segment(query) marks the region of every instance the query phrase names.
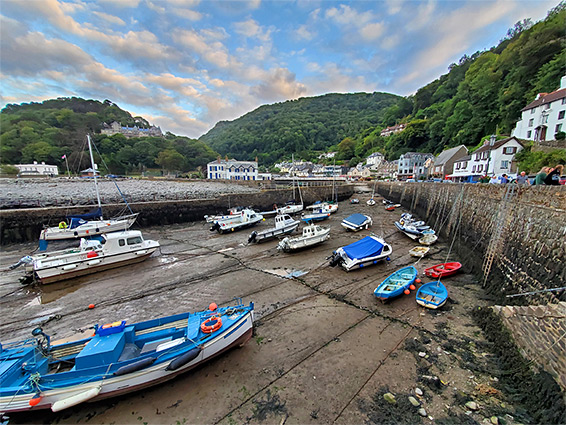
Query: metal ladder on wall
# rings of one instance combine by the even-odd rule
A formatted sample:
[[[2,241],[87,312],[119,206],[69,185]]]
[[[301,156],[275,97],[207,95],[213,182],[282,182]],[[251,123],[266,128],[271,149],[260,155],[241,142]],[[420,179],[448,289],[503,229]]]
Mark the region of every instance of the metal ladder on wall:
[[[504,242],[503,234],[508,222],[509,218],[508,212],[511,206],[510,202],[516,194],[517,188],[517,184],[507,184],[506,189],[499,207],[498,213],[493,225],[494,227],[490,241],[487,248],[482,267],[482,269],[484,276],[483,286],[485,287],[489,275],[494,262],[502,251]]]

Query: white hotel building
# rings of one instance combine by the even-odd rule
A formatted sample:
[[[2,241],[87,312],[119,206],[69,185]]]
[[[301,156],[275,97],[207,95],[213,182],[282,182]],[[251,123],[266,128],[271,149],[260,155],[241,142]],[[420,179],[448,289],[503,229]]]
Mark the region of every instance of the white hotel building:
[[[555,134],[561,131],[566,131],[566,76],[562,76],[559,90],[549,93],[539,93],[536,97],[534,101],[522,109],[521,119],[517,123],[511,135],[521,139],[526,139],[536,141],[555,140]]]
[[[34,161],[33,164],[17,164],[13,165],[19,170],[19,175],[24,176],[58,176],[58,166],[54,165],[45,164],[45,162],[41,162],[39,165],[37,161]]]
[[[226,159],[219,159],[207,164],[207,178],[215,180],[253,181],[258,180],[258,165],[256,161],[238,161],[234,159],[224,160]]]

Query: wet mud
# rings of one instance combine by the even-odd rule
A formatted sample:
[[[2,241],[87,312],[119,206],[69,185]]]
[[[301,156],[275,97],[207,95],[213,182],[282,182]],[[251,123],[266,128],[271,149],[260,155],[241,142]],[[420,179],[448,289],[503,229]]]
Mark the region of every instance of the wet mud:
[[[181,312],[206,309],[211,302],[227,306],[235,296],[255,303],[255,335],[243,348],[234,349],[167,383],[121,397],[76,406],[56,414],[47,410],[9,415],[7,423],[170,424],[209,424],[274,423],[278,424],[425,423],[481,423],[487,420],[510,424],[534,422],[533,408],[514,398],[512,389],[503,385],[498,373],[498,358],[493,341],[487,339],[472,312],[487,305],[477,278],[466,272],[466,260],[450,252],[451,240],[439,239],[425,258],[418,260],[407,253],[416,243],[397,231],[393,223],[406,210],[385,211],[380,200],[372,208],[364,203],[372,195],[367,192],[355,194],[361,204],[340,203],[339,211],[321,225],[331,227],[331,238],[325,243],[291,255],[276,251],[277,241],[247,245],[250,229],[223,235],[211,232],[205,222],[143,229],[145,237],[160,240],[161,252],[138,264],[46,286],[20,286],[18,279],[23,270],[4,271],[0,277],[1,341],[27,338],[34,327],[41,325],[54,341],[81,337],[94,324],[124,320],[134,322]],[[382,280],[401,266],[415,265],[424,284],[431,280],[421,275],[425,268],[445,261],[462,261],[465,271],[443,280],[449,291],[450,301],[439,310],[426,310],[415,303],[415,291],[382,305],[372,294]],[[385,238],[393,247],[392,261],[350,272],[330,267],[326,258],[336,249],[372,233]],[[347,232],[339,222],[356,211],[373,216],[373,227],[357,233]],[[4,247],[0,265],[3,270],[36,247],[30,243]],[[273,227],[273,218],[268,218],[252,231]],[[395,395],[396,405],[383,399],[385,392]],[[409,402],[409,395],[418,402],[418,407]],[[465,405],[474,401],[473,410]]]

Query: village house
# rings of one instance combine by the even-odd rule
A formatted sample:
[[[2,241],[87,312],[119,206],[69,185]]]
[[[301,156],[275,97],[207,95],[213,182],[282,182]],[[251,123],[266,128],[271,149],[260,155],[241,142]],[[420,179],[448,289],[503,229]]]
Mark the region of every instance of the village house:
[[[541,93],[537,94],[536,99],[521,110],[521,117],[512,132],[512,135],[520,139],[531,140],[538,142],[549,140],[554,140],[556,133],[566,131],[565,119],[566,111],[566,76],[562,76],[559,89],[550,93]]]
[[[421,176],[427,176],[429,170],[425,166],[425,162],[430,159],[432,160],[435,157],[430,153],[409,152],[400,156],[398,164],[398,173],[397,178],[400,180],[405,180],[413,178],[417,179]]]
[[[440,178],[444,179],[445,176],[453,173],[454,169],[454,164],[456,160],[462,158],[468,154],[468,150],[466,146],[462,145],[445,150],[438,155],[434,160],[432,164],[431,171],[431,177]]]
[[[19,171],[18,176],[58,176],[58,166],[54,165],[45,164],[45,162],[41,162],[39,165],[37,161],[34,161],[33,164],[18,164],[14,165]]]
[[[384,129],[380,132],[381,137],[386,137],[391,135],[395,133],[398,133],[404,130],[406,126],[406,124],[396,124],[398,125],[391,126]]]
[[[371,172],[369,168],[365,167],[360,164],[359,164],[355,167],[350,168],[350,169],[347,174],[348,177],[355,180],[363,178],[368,178],[371,176]]]
[[[238,161],[234,159],[222,159],[218,158],[217,160],[207,164],[207,178],[217,180],[230,180],[243,181],[258,180],[258,166],[257,161]]]
[[[477,182],[481,176],[488,175],[495,175],[499,177],[504,174],[510,175],[517,172],[514,158],[516,154],[524,148],[523,142],[515,137],[511,137],[496,141],[496,137],[492,136],[489,140],[486,140],[482,146],[471,154],[458,159],[454,163],[454,172],[449,177],[456,181],[463,182]]]
[[[384,155],[378,152],[374,152],[366,158],[366,165],[372,170],[377,170],[385,159]]]
[[[101,133],[106,135],[111,136],[115,134],[123,134],[126,138],[145,137],[163,137],[160,127],[152,126],[149,128],[145,128],[136,126],[132,127],[122,126],[119,122],[114,121],[109,125],[104,123],[101,130]]]

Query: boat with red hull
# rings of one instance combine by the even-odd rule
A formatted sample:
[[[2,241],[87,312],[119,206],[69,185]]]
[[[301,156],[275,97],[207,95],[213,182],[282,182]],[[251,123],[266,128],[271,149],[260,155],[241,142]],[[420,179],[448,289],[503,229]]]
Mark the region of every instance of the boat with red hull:
[[[424,270],[425,275],[432,278],[437,278],[450,276],[458,272],[462,266],[462,264],[458,262],[446,262],[448,263],[443,263],[432,266]]]

